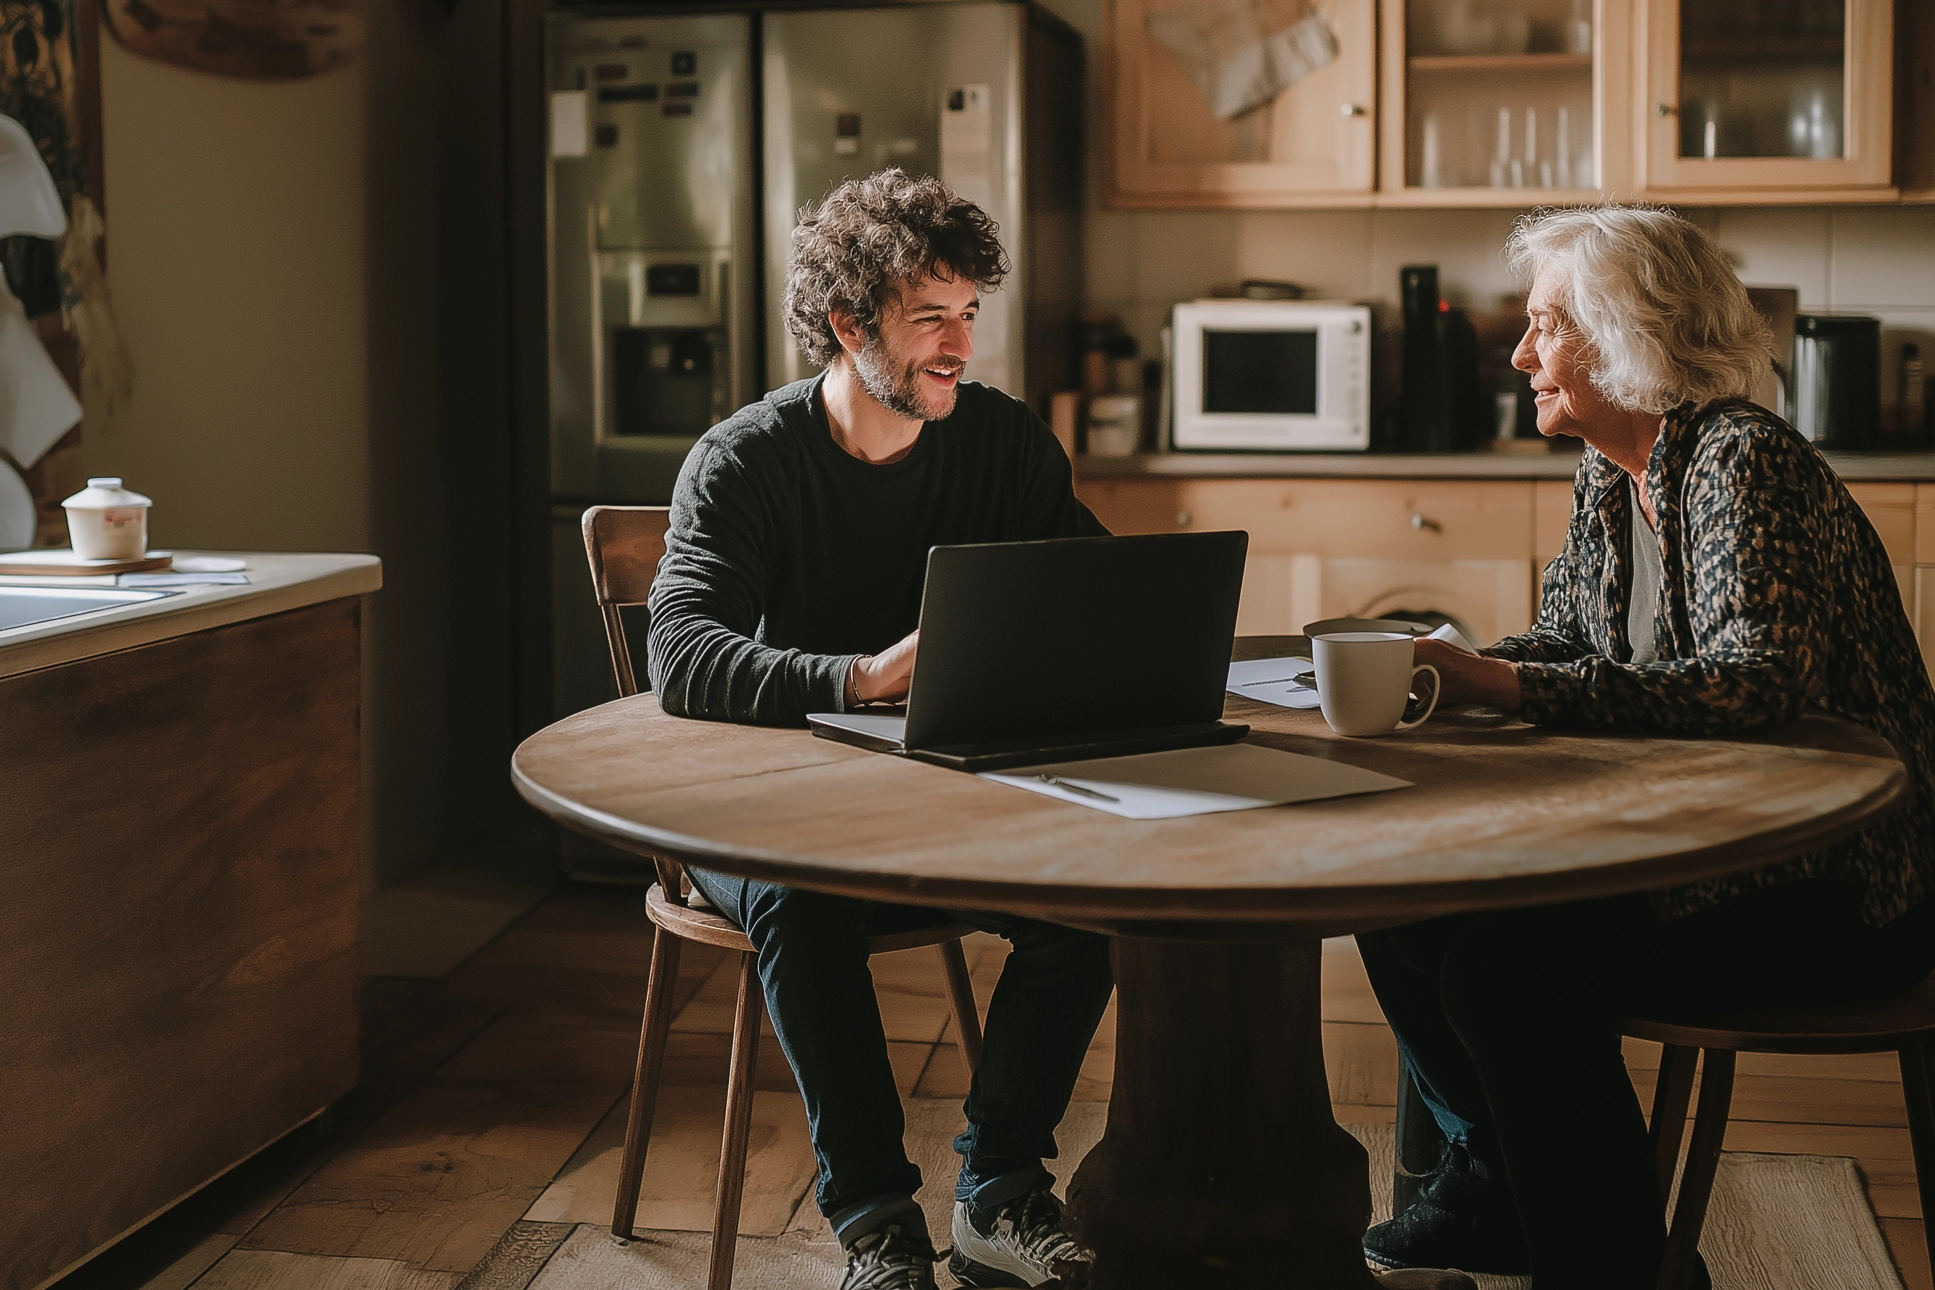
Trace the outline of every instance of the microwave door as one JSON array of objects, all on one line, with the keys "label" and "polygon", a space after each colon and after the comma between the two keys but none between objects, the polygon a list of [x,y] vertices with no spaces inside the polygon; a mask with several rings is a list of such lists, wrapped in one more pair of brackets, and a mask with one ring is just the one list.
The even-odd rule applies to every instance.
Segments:
[{"label": "microwave door", "polygon": [[1317,415],[1318,337],[1316,330],[1268,331],[1205,329],[1203,336],[1203,412],[1214,415]]}]

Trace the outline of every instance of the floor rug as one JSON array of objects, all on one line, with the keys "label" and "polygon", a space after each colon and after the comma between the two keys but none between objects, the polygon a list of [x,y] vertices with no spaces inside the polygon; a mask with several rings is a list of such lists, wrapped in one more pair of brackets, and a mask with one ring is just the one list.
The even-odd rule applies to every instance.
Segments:
[{"label": "floor rug", "polygon": [[[1702,1244],[1718,1290],[1902,1290],[1866,1197],[1853,1161],[1837,1157],[1728,1153],[1723,1154]],[[710,1242],[702,1232],[641,1232],[639,1241],[614,1242],[605,1227],[587,1222],[573,1227],[540,1268],[493,1267],[496,1254],[465,1279],[461,1286],[499,1290],[697,1290],[705,1284]],[[735,1283],[746,1286],[838,1290],[842,1261],[830,1231],[806,1196],[788,1229],[776,1237],[742,1237],[737,1244]],[[961,1124],[958,1104],[924,1100],[907,1103],[909,1151],[929,1181],[920,1196],[938,1243],[948,1242],[955,1159],[949,1142]],[[1102,1132],[1107,1109],[1104,1103],[1076,1103],[1058,1135],[1063,1150],[1054,1170],[1064,1181]],[[1374,1220],[1389,1215],[1393,1136],[1389,1124],[1348,1124],[1370,1154]],[[1480,1290],[1526,1290],[1525,1278],[1483,1277]],[[952,1284],[943,1269],[938,1282]]]}]

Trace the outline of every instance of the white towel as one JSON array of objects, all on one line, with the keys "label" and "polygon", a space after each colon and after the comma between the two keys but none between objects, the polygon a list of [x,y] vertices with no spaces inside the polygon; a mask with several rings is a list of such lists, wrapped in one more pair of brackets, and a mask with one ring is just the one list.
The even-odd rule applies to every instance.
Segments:
[{"label": "white towel", "polygon": [[0,277],[0,445],[22,469],[30,467],[82,417],[82,408],[43,345],[20,303]]}]

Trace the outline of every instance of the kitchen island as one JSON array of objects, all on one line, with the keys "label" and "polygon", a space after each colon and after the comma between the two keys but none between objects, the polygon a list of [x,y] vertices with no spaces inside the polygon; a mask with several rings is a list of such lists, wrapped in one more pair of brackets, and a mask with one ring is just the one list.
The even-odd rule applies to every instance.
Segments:
[{"label": "kitchen island", "polygon": [[379,561],[360,555],[245,554],[249,584],[169,587],[157,598],[0,631],[0,1003],[0,1087],[8,1091],[0,1164],[10,1200],[0,1213],[0,1290],[32,1290],[61,1274],[328,1107],[358,1080],[357,941],[364,849],[361,797],[361,598],[381,585]]}]

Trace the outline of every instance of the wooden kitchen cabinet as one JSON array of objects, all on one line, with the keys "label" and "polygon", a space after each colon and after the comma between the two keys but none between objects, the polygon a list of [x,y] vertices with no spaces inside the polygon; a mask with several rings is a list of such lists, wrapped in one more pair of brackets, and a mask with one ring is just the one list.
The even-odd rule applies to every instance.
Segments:
[{"label": "wooden kitchen cabinet", "polygon": [[[312,591],[261,567],[299,557],[250,556],[254,600],[176,613],[222,624],[118,649],[110,641],[143,631],[143,622],[101,626],[83,657],[9,674],[0,658],[0,779],[9,789],[0,821],[0,1084],[8,1099],[0,1156],[9,1202],[0,1209],[0,1288],[22,1290],[42,1286],[329,1107],[359,1079],[358,941],[363,865],[360,596],[272,611]],[[374,560],[332,578],[374,584]],[[59,639],[12,645],[14,653],[62,645]]]},{"label": "wooden kitchen cabinet", "polygon": [[1248,530],[1252,552],[1299,552],[1327,558],[1378,558],[1412,562],[1463,559],[1531,558],[1532,491],[1529,483],[1517,481],[1325,479],[1168,479],[1079,480],[1076,491],[1102,521],[1116,533]]},{"label": "wooden kitchen cabinet", "polygon": [[1631,190],[1631,25],[1626,5],[1617,0],[1528,0],[1510,12],[1525,19],[1521,27],[1485,9],[1433,0],[1382,0],[1379,204],[1440,206],[1592,202],[1603,192]]},{"label": "wooden kitchen cabinet", "polygon": [[1911,611],[1915,616],[1918,637],[1925,660],[1929,665],[1931,679],[1935,679],[1935,484],[1917,484],[1915,597],[1911,603]]},{"label": "wooden kitchen cabinet", "polygon": [[1534,483],[1534,560],[1541,575],[1546,565],[1562,552],[1569,532],[1574,486],[1572,481],[1542,480]]},{"label": "wooden kitchen cabinet", "polygon": [[1640,173],[1649,192],[1759,193],[1888,190],[1893,178],[1894,70],[1894,0],[1832,0],[1804,5],[1769,6],[1760,0],[1644,0],[1636,7],[1636,83],[1640,91],[1637,143]]},{"label": "wooden kitchen cabinet", "polygon": [[[1242,529],[1251,535],[1238,628],[1241,634],[1296,633],[1307,622],[1326,617],[1447,615],[1484,642],[1525,629],[1535,618],[1543,568],[1563,549],[1572,510],[1572,482],[1558,479],[1524,480],[1312,478],[1204,478],[1150,476],[1077,479],[1076,492],[1110,530],[1122,534]],[[1935,483],[1853,482],[1846,485],[1882,538],[1926,657],[1935,661]]]},{"label": "wooden kitchen cabinet", "polygon": [[1116,533],[1246,530],[1251,537],[1237,631],[1243,634],[1293,634],[1318,617],[1438,613],[1454,618],[1487,642],[1529,626],[1536,591],[1533,566],[1533,484],[1519,481],[1313,479],[1120,479],[1077,481],[1078,495]]},{"label": "wooden kitchen cabinet", "polygon": [[[1782,7],[1751,0],[1520,0],[1505,8],[1445,0],[1337,0],[1323,9],[1339,39],[1341,56],[1255,110],[1218,122],[1183,61],[1149,37],[1148,16],[1187,0],[1103,0],[1104,146],[1107,202],[1124,208],[1510,207],[1648,196],[1676,204],[1772,205],[1817,202],[1935,202],[1935,7],[1918,0],[1830,0]],[[1285,0],[1258,0],[1264,29],[1286,27],[1305,11]],[[1528,26],[1487,28],[1506,12],[1526,15]],[[1588,14],[1591,50],[1569,32]]]},{"label": "wooden kitchen cabinet", "polygon": [[[1377,39],[1376,0],[1331,0],[1322,10],[1339,44],[1338,58],[1294,83],[1267,105],[1220,122],[1184,60],[1149,35],[1148,16],[1176,0],[1103,0],[1103,61],[1108,200],[1119,207],[1269,207],[1349,204],[1367,201],[1375,180]],[[1303,15],[1298,6],[1259,0],[1259,16],[1270,29],[1282,28]]]},{"label": "wooden kitchen cabinet", "polygon": [[1847,489],[1881,537],[1902,594],[1903,602],[1912,618],[1915,604],[1914,567],[1916,559],[1917,485],[1908,483],[1847,483]]},{"label": "wooden kitchen cabinet", "polygon": [[1916,568],[1916,630],[1931,679],[1935,682],[1935,565],[1923,565]]}]

